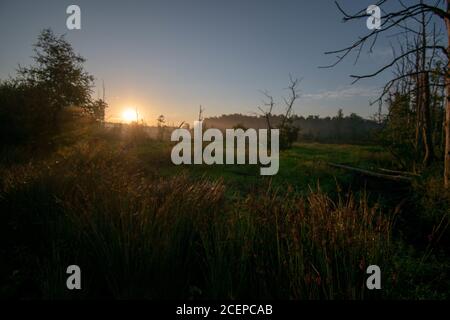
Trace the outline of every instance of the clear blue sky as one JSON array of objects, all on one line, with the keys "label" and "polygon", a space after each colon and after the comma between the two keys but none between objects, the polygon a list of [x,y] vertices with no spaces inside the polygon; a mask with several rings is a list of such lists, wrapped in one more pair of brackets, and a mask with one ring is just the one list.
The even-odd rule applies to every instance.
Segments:
[{"label": "clear blue sky", "polygon": [[[18,63],[25,65],[31,62],[32,46],[41,29],[49,27],[59,34],[65,33],[77,52],[87,58],[86,69],[98,79],[98,86],[105,80],[107,101],[112,105],[107,115],[110,120],[116,120],[126,106],[136,106],[147,122],[153,123],[159,114],[164,114],[169,122],[190,121],[195,119],[200,103],[206,108],[205,115],[210,116],[237,112],[244,113],[256,112],[263,97],[258,90],[268,89],[280,104],[290,75],[304,78],[301,84],[302,96],[294,109],[298,115],[335,115],[338,108],[343,108],[345,115],[354,112],[366,117],[375,113],[377,106],[369,107],[369,100],[377,96],[377,91],[390,76],[389,72],[376,79],[363,81],[351,87],[349,74],[369,72],[389,60],[391,53],[386,40],[380,40],[372,55],[363,54],[357,66],[351,58],[331,70],[317,68],[333,61],[333,57],[323,55],[325,51],[343,47],[368,31],[364,20],[342,24],[342,16],[331,0],[308,1],[216,0],[144,1],[44,1],[0,0],[0,7],[0,78],[4,79],[14,73]],[[66,7],[71,4],[80,5],[82,30],[66,30]],[[342,0],[341,4],[351,12],[366,7],[375,1],[355,0]]]}]

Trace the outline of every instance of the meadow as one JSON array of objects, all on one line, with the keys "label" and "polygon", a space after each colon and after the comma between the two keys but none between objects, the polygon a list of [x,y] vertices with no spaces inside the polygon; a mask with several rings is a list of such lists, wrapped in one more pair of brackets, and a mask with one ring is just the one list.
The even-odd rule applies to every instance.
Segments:
[{"label": "meadow", "polygon": [[[333,144],[299,143],[281,153],[279,173],[272,177],[259,176],[259,166],[245,165],[199,166],[174,166],[170,160],[171,144],[146,137],[137,127],[122,133],[93,123],[68,127],[46,146],[31,150],[26,147],[4,148],[1,153],[0,217],[1,267],[0,296],[27,298],[61,298],[236,299],[240,298],[287,299],[447,299],[449,294],[448,223],[448,200],[433,185],[433,179],[416,179],[410,184],[384,181],[328,166],[330,162],[370,169],[393,167],[394,161],[381,147]],[[79,265],[83,274],[82,291],[66,290],[66,267],[71,264]],[[365,285],[367,267],[374,264],[381,266],[383,290],[368,290]]]}]

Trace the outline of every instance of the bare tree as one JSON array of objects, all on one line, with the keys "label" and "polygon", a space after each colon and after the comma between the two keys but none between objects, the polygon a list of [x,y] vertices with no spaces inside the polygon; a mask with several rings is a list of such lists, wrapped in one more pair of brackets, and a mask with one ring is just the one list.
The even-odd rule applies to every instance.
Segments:
[{"label": "bare tree", "polygon": [[299,92],[298,86],[302,79],[292,78],[292,75],[290,75],[290,83],[287,89],[288,91],[289,89],[289,97],[283,99],[286,107],[284,116],[280,127],[284,127],[292,116],[292,110],[295,103],[298,98],[300,97]]},{"label": "bare tree", "polygon": [[[326,54],[337,54],[337,60],[332,64],[325,67],[333,67],[339,63],[353,52],[356,52],[356,59],[358,59],[365,45],[369,44],[369,52],[373,49],[377,40],[380,35],[398,28],[404,31],[406,27],[405,23],[411,21],[415,21],[424,14],[430,13],[434,17],[440,18],[446,26],[448,43],[446,45],[437,43],[431,44],[422,42],[418,47],[405,47],[405,51],[394,56],[390,62],[371,73],[360,75],[351,75],[354,83],[362,79],[374,77],[396,65],[396,63],[404,59],[408,59],[414,54],[426,50],[441,51],[446,58],[445,66],[443,75],[445,80],[443,85],[446,89],[445,124],[445,143],[444,166],[444,184],[446,188],[450,188],[450,75],[448,67],[448,62],[450,54],[450,0],[435,0],[431,5],[422,0],[415,4],[405,5],[401,0],[397,0],[401,8],[387,12],[383,11],[381,19],[381,28],[370,31],[369,33],[355,41],[349,46],[338,50],[326,52]],[[344,16],[344,22],[360,19],[367,19],[369,16],[365,8],[354,14],[350,14],[343,10],[339,3],[335,2],[339,10]],[[393,85],[400,79],[413,76],[413,73],[406,73],[390,81],[385,87],[382,95],[386,94]],[[381,9],[388,0],[380,0],[377,4]]]},{"label": "bare tree", "polygon": [[[298,87],[301,79],[293,78],[290,74],[290,82],[288,87],[286,88],[289,92],[288,98],[283,98],[285,106],[285,110],[281,117],[281,123],[275,126],[280,130],[280,148],[290,148],[297,137],[299,129],[292,124],[292,120],[293,108],[297,99],[300,97]],[[262,91],[262,94],[266,97],[263,101],[263,107],[257,107],[261,113],[261,115],[265,118],[267,127],[269,131],[274,128],[274,124],[272,122],[272,114],[275,104],[273,96],[266,90]]]},{"label": "bare tree", "polygon": [[263,101],[264,109],[262,107],[258,107],[259,110],[266,120],[267,127],[269,131],[273,128],[271,122],[272,112],[275,105],[275,103],[272,95],[270,95],[268,91],[266,90],[260,92],[265,96],[266,100]]},{"label": "bare tree", "polygon": [[198,120],[199,122],[203,121],[203,117],[204,107],[203,109],[202,105],[199,106]]}]

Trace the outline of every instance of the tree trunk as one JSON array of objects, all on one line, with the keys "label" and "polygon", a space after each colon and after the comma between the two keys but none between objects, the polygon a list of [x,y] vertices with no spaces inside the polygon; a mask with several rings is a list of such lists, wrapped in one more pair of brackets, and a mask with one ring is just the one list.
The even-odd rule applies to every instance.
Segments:
[{"label": "tree trunk", "polygon": [[432,133],[431,112],[430,110],[431,102],[429,82],[429,73],[424,71],[421,75],[421,82],[423,98],[422,99],[422,103],[423,105],[421,109],[423,113],[422,117],[423,121],[422,126],[422,131],[424,147],[424,151],[423,166],[428,167],[434,160],[434,153]]},{"label": "tree trunk", "polygon": [[[417,72],[414,78],[415,82],[415,114],[416,118],[415,129],[415,145],[414,143],[415,151],[415,155],[413,165],[415,172],[416,170],[416,160],[421,159],[423,154],[422,149],[423,145],[422,136],[422,125],[423,106],[424,102],[423,100],[424,96],[422,93],[423,91],[422,74],[420,73],[422,64],[421,61],[424,54],[423,49],[422,52],[418,51],[416,52],[415,61],[415,72]],[[421,44],[420,42],[416,42],[416,47],[419,48]]]},{"label": "tree trunk", "polygon": [[[430,83],[429,78],[429,73],[427,69],[427,33],[426,28],[427,24],[425,12],[422,12],[422,17],[421,21],[422,25],[421,39],[420,43],[423,48],[419,54],[420,64],[419,75],[419,85],[420,103],[421,103],[419,111],[421,114],[420,118],[422,119],[421,128],[422,140],[424,149],[424,153],[422,163],[424,167],[428,167],[434,160],[434,150],[432,134],[431,111]],[[423,0],[420,1],[423,3]]]},{"label": "tree trunk", "polygon": [[[415,150],[414,167],[414,172],[416,169],[416,160],[418,161],[422,156],[422,149],[423,145],[422,138],[423,137],[422,132],[423,99],[421,79],[420,74],[417,74],[415,80],[416,84],[415,95],[415,114],[416,118],[415,129],[415,137],[414,146]],[[418,68],[417,66],[417,70],[419,70]]]},{"label": "tree trunk", "polygon": [[[447,61],[445,80],[446,95],[445,108],[445,143],[444,166],[444,186],[446,190],[450,189],[450,74],[449,67]],[[447,48],[447,58],[450,59],[450,19],[445,17],[445,22],[446,24],[448,41]],[[447,0],[447,14],[450,14],[450,0]]]}]

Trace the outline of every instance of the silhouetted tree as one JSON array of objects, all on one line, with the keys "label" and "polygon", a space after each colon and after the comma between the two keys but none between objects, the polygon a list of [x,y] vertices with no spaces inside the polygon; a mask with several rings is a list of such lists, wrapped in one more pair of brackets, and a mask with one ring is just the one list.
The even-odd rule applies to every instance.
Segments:
[{"label": "silhouetted tree", "polygon": [[262,91],[261,91],[265,97],[266,99],[263,101],[264,109],[262,107],[258,107],[262,115],[265,119],[268,131],[269,129],[269,132],[272,128],[271,120],[273,108],[274,108],[275,104],[273,96],[269,94],[270,93],[266,90]]},{"label": "silhouetted tree", "polygon": [[70,43],[65,40],[64,36],[57,36],[49,29],[45,29],[40,34],[37,42],[34,46],[34,51],[35,55],[33,57],[35,64],[28,67],[19,67],[18,72],[19,76],[17,80],[30,86],[36,86],[46,93],[49,99],[52,110],[51,118],[56,126],[58,114],[64,108],[70,106],[88,107],[91,102],[91,90],[93,83],[93,77],[84,70],[83,64],[85,60],[83,57],[75,53]]},{"label": "silhouetted tree", "polygon": [[31,86],[13,81],[5,81],[0,83],[0,141],[4,144],[18,144],[38,140],[41,136],[45,135],[52,130],[51,120],[48,116],[51,111],[49,96],[39,88],[35,86]]},{"label": "silhouetted tree", "polygon": [[160,115],[157,119],[158,135],[158,139],[161,140],[162,140],[164,136],[164,132],[166,127],[166,121],[164,115]]},{"label": "silhouetted tree", "polygon": [[290,74],[290,83],[287,89],[289,92],[289,96],[283,99],[285,104],[285,112],[283,116],[282,121],[279,127],[280,131],[280,149],[286,149],[291,148],[292,145],[297,139],[300,128],[294,125],[293,120],[293,108],[296,102],[299,97],[299,93],[298,86],[301,80],[297,79],[293,79]]},{"label": "silhouetted tree", "polygon": [[86,105],[86,108],[89,113],[95,120],[100,122],[104,122],[105,118],[105,111],[108,106],[106,102],[102,99],[98,99]]},{"label": "silhouetted tree", "polygon": [[[285,89],[289,90],[289,95],[287,98],[283,98],[285,105],[285,111],[281,118],[281,122],[276,126],[280,131],[280,149],[286,149],[291,147],[293,142],[297,140],[299,129],[299,127],[293,125],[293,113],[292,111],[296,101],[299,97],[298,87],[300,80],[296,78],[295,80],[290,74],[290,85]],[[267,90],[262,91],[266,99],[263,101],[264,107],[258,107],[266,122],[266,126],[269,131],[274,128],[272,121],[272,113],[275,106],[274,98],[273,98]]]}]

